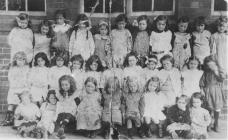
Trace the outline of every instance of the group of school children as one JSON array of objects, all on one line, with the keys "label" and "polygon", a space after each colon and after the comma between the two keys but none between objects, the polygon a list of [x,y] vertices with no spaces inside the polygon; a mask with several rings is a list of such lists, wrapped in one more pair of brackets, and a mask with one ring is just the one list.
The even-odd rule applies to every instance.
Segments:
[{"label": "group of school children", "polygon": [[216,22],[218,32],[212,34],[205,28],[207,24],[204,17],[199,17],[194,20],[195,30],[191,33],[187,32],[189,21],[188,17],[181,17],[177,22],[177,32],[171,32],[168,27],[168,17],[161,15],[153,20],[154,27],[150,31],[148,17],[144,15],[138,17],[133,31],[125,28],[128,22],[127,18],[123,13],[116,17],[116,28],[110,31],[108,23],[102,20],[99,24],[99,34],[92,35],[90,22],[86,14],[80,14],[72,26],[65,22],[66,14],[62,11],[56,11],[56,23],[51,25],[48,21],[41,22],[38,33],[34,33],[31,29],[31,23],[27,14],[22,13],[16,17],[17,26],[12,29],[8,37],[8,42],[11,48],[11,64],[8,75],[9,83],[9,90],[7,99],[8,109],[5,120],[1,125],[6,126],[13,125],[24,138],[35,134],[46,138],[54,134],[61,139],[65,138],[65,130],[82,130],[88,138],[95,138],[100,131],[106,139],[110,137],[110,127],[121,133],[121,127],[126,127],[128,139],[133,137],[135,127],[141,138],[151,137],[154,132],[161,138],[167,134],[174,138],[207,138],[207,132],[213,130],[219,132],[219,116],[225,100],[223,88],[227,73],[227,51],[226,46],[228,34],[227,30],[228,22],[227,17],[220,17]]}]

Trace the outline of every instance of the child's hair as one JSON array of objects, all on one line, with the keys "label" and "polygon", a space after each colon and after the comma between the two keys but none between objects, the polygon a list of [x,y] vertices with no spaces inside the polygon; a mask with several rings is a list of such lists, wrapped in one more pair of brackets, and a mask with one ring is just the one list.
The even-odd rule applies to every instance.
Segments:
[{"label": "child's hair", "polygon": [[16,61],[17,59],[21,59],[25,60],[25,65],[29,64],[27,62],[27,57],[25,53],[26,52],[20,51],[16,53],[15,54],[13,58],[12,66],[15,67],[13,66],[17,66],[17,62]]},{"label": "child's hair", "polygon": [[156,55],[149,55],[147,58],[146,62],[145,63],[147,64],[151,61],[155,62],[157,64],[158,63],[158,59]]},{"label": "child's hair", "polygon": [[131,93],[133,91],[130,91],[130,83],[132,82],[136,82],[137,86],[137,91],[135,92],[141,92],[142,91],[138,78],[133,76],[128,76],[126,79],[126,85],[125,86],[127,87],[124,87],[125,92],[127,93]]},{"label": "child's hair", "polygon": [[177,97],[176,98],[176,104],[180,99],[184,99],[187,105],[189,103],[189,99],[187,95],[182,94],[181,96]]},{"label": "child's hair", "polygon": [[64,96],[64,91],[61,84],[62,81],[68,81],[70,85],[70,88],[68,92],[68,96],[74,95],[73,94],[76,90],[76,83],[73,77],[69,75],[62,75],[64,76],[60,77],[59,81],[59,85],[60,89],[59,91],[62,96]]},{"label": "child's hair", "polygon": [[149,28],[150,26],[150,22],[148,16],[144,15],[142,15],[137,18],[138,23],[143,20],[145,20],[147,22],[147,26],[146,30],[149,36],[151,32]]},{"label": "child's hair", "polygon": [[164,15],[158,15],[160,16],[156,17],[153,23],[153,30],[156,32],[160,32],[157,28],[157,22],[159,21],[163,21],[163,19],[166,23],[166,26],[164,30],[164,31],[168,31],[169,30],[168,27],[169,29],[168,17]]},{"label": "child's hair", "polygon": [[108,32],[106,33],[109,34],[109,28],[108,23],[102,20],[99,22],[99,26],[98,24],[99,29],[103,26],[105,26]]},{"label": "child's hair", "polygon": [[163,61],[168,60],[172,63],[173,66],[174,64],[174,59],[171,55],[167,54],[165,55],[160,59],[160,61],[161,65]]},{"label": "child's hair", "polygon": [[49,99],[51,94],[53,94],[56,100],[58,101],[58,98],[57,98],[55,90],[49,90],[47,95],[46,100],[49,104],[50,102],[50,100]]},{"label": "child's hair", "polygon": [[65,10],[57,10],[55,13],[55,18],[57,18],[57,16],[62,15],[65,20],[66,18],[66,14]]},{"label": "child's hair", "polygon": [[198,62],[198,64],[197,69],[200,70],[201,68],[201,64],[199,59],[195,56],[191,56],[191,57],[187,59],[186,63],[189,70],[189,63],[194,60]]},{"label": "child's hair", "polygon": [[[216,21],[216,23],[217,27],[223,25],[224,23],[227,24],[228,22],[228,18],[225,16],[220,16]],[[226,32],[227,32],[227,31],[226,30]]]},{"label": "child's hair", "polygon": [[48,34],[47,32],[47,36],[48,38],[52,37],[52,31],[51,24],[48,20],[44,20],[40,23],[38,29],[39,27],[39,31],[41,34],[41,29],[44,25],[45,26],[49,28]]},{"label": "child's hair", "polygon": [[87,83],[92,82],[95,86],[95,91],[98,91],[98,87],[97,80],[93,77],[89,77],[85,80],[84,84],[86,87]]},{"label": "child's hair", "polygon": [[138,61],[137,53],[133,51],[127,54],[123,63],[123,64],[124,67],[128,67],[129,66],[129,62],[128,61],[129,57],[133,56],[134,57],[135,57],[137,62],[136,63],[138,66],[139,59]]},{"label": "child's hair", "polygon": [[64,65],[67,66],[69,57],[66,53],[62,52],[59,52],[59,54],[58,52],[53,60],[54,60],[54,65],[56,65],[57,58],[62,58],[64,62]]},{"label": "child's hair", "polygon": [[126,15],[125,14],[121,14],[117,16],[115,20],[116,24],[119,22],[123,21],[127,23],[128,23],[128,19]]},{"label": "child's hair", "polygon": [[17,27],[19,27],[18,22],[20,20],[27,20],[28,22],[27,28],[28,26],[28,28],[32,28],[32,24],[30,18],[29,20],[29,15],[25,13],[20,13],[16,18],[16,23]]},{"label": "child's hair", "polygon": [[103,67],[100,59],[99,56],[95,55],[91,55],[93,56],[90,56],[88,60],[86,62],[86,66],[85,64],[86,70],[87,71],[91,71],[91,68],[90,67],[93,62],[95,62],[99,65],[98,66],[96,71],[98,72],[102,72],[104,69]]},{"label": "child's hair", "polygon": [[49,67],[49,61],[46,54],[44,52],[40,52],[36,54],[35,57],[34,66],[37,66],[38,64],[37,60],[39,59],[37,58],[42,58],[45,62],[45,66],[48,67]]},{"label": "child's hair", "polygon": [[[73,27],[71,33],[74,31],[75,31],[75,36],[76,38],[77,31],[79,27],[79,23],[80,21],[84,21],[84,25],[85,23],[86,27],[90,27],[89,18],[84,14],[79,14],[74,22]],[[87,29],[87,34],[86,39],[88,39],[88,31]]]},{"label": "child's hair", "polygon": [[154,76],[150,78],[147,82],[144,88],[144,92],[149,92],[148,85],[149,87],[150,82],[157,82],[158,83],[158,87],[156,88],[155,92],[159,92],[160,90],[160,81],[159,77],[155,76]]},{"label": "child's hair", "polygon": [[218,64],[216,60],[215,56],[211,55],[206,57],[205,58],[203,64],[203,70],[206,71],[210,71],[210,70],[207,64],[208,63],[212,61],[215,62],[215,63],[218,67]]},{"label": "child's hair", "polygon": [[114,77],[110,77],[105,84],[104,88],[105,92],[108,92],[108,88],[112,86],[110,85],[114,85],[114,91],[115,89],[114,93],[119,93],[120,91],[120,83],[117,77],[116,76]]},{"label": "child's hair", "polygon": [[77,55],[74,55],[71,59],[70,61],[73,63],[75,61],[79,61],[81,63],[80,68],[82,69],[84,64],[84,60],[82,56],[81,55],[81,54]]},{"label": "child's hair", "polygon": [[195,30],[196,30],[196,26],[202,25],[206,25],[205,26],[204,30],[205,29],[207,28],[207,25],[205,17],[201,16],[197,17],[194,21]]},{"label": "child's hair", "polygon": [[179,18],[177,22],[177,24],[182,23],[188,23],[189,21],[189,17],[185,16],[183,16]]},{"label": "child's hair", "polygon": [[202,102],[203,105],[204,101],[204,97],[200,92],[196,92],[192,94],[190,101],[190,104],[192,107],[193,103],[193,98],[200,99]]}]

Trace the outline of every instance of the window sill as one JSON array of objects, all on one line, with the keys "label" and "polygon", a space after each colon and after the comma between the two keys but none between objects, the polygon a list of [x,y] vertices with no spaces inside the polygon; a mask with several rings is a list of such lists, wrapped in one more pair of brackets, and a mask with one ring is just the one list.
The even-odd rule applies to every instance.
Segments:
[{"label": "window sill", "polygon": [[145,15],[150,16],[165,15],[174,15],[175,12],[173,11],[148,11],[146,12],[133,12],[128,15],[131,16],[136,16]]},{"label": "window sill", "polygon": [[6,11],[0,10],[0,15],[18,15],[20,13],[26,13],[31,16],[46,16],[46,12],[33,12],[19,11]]},{"label": "window sill", "polygon": [[228,15],[228,11],[213,11],[212,9],[211,14],[213,16],[227,16]]}]

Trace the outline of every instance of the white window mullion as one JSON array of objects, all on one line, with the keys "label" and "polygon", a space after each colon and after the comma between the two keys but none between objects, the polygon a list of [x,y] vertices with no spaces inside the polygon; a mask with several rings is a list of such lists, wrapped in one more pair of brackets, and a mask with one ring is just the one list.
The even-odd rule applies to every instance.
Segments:
[{"label": "white window mullion", "polygon": [[28,12],[28,0],[25,0],[25,11]]},{"label": "white window mullion", "polygon": [[8,11],[8,0],[5,0],[5,3],[6,11]]},{"label": "white window mullion", "polygon": [[154,11],[154,0],[152,0],[151,12],[152,11]]},{"label": "white window mullion", "polygon": [[106,0],[103,0],[103,3],[102,12],[105,13],[105,10]]}]

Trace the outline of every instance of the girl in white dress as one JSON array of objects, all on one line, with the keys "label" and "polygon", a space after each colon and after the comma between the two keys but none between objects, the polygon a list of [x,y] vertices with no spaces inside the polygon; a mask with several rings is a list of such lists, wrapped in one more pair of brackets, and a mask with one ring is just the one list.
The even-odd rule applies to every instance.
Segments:
[{"label": "girl in white dress", "polygon": [[17,23],[17,27],[14,27],[10,32],[8,36],[8,43],[11,48],[10,62],[12,63],[13,59],[14,56],[16,52],[22,51],[26,54],[27,58],[26,62],[30,63],[33,57],[33,32],[31,29],[31,23],[27,14],[23,13],[20,13],[16,18]]},{"label": "girl in white dress", "polygon": [[47,56],[44,52],[39,52],[41,53],[36,54],[34,61],[34,67],[31,68],[29,74],[29,80],[30,92],[32,96],[32,101],[38,105],[40,107],[42,103],[43,102],[45,101],[47,94],[48,90],[49,78],[48,80],[49,71],[49,67],[48,69],[49,63]]}]

